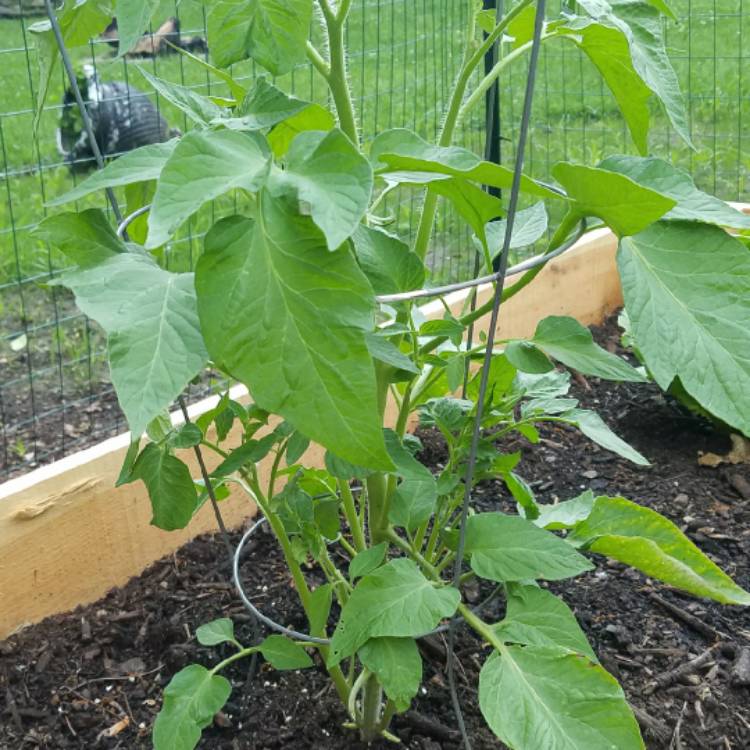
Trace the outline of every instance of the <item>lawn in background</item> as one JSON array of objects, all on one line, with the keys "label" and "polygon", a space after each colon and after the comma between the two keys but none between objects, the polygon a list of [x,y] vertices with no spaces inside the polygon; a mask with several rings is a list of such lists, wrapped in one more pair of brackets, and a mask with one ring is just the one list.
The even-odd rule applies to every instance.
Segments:
[{"label": "lawn in background", "polygon": [[[0,19],[0,68],[4,91],[0,100],[0,416],[3,420],[0,451],[27,449],[23,439],[16,447],[12,424],[20,413],[29,425],[40,410],[33,396],[54,391],[60,404],[71,403],[83,393],[96,394],[107,381],[103,336],[75,308],[67,291],[47,287],[44,282],[63,267],[63,258],[30,237],[30,229],[47,214],[45,202],[68,191],[80,177],[73,177],[56,149],[55,135],[65,81],[59,66],[35,137],[33,129],[33,112],[38,73],[34,42],[26,21]],[[749,159],[745,131],[750,119],[750,75],[743,72],[750,32],[750,9],[743,16],[736,0],[681,0],[671,3],[682,23],[667,25],[669,51],[687,97],[695,151],[670,134],[664,116],[654,107],[655,130],[651,140],[652,152],[690,170],[700,186],[729,200],[746,200]],[[349,28],[350,74],[365,141],[387,128],[406,126],[434,140],[444,105],[459,64],[466,0],[357,0]],[[556,161],[569,160],[593,164],[609,153],[634,151],[614,102],[591,65],[571,47],[558,40],[542,48],[526,171],[545,179]],[[98,42],[72,52],[77,67],[92,63],[103,81],[121,80],[148,91],[136,66],[141,65],[162,78],[195,87],[200,93],[227,94],[222,84],[210,79],[205,70],[178,55],[136,62],[115,59],[111,46]],[[472,241],[449,208],[442,206],[428,259],[434,283],[468,277],[474,262]],[[173,270],[189,270],[200,252],[202,235],[219,216],[242,205],[231,195],[200,212],[168,248],[166,262]],[[522,63],[501,84],[500,107],[503,162],[512,163],[526,72]],[[392,218],[391,229],[408,238],[415,231],[414,218],[420,195],[405,188],[382,205],[379,212]],[[275,82],[300,97],[325,102],[325,87],[306,65]],[[201,0],[180,0],[179,11],[183,34],[204,34],[204,12]],[[484,144],[484,114],[476,110],[456,140],[480,154]],[[172,128],[189,129],[187,119],[166,101],[157,100],[161,112]],[[175,0],[164,0],[154,26],[176,12]],[[82,200],[77,207],[107,207],[101,194]],[[247,63],[233,71],[250,83],[256,71]],[[3,405],[24,401],[12,420],[3,417]]]}]

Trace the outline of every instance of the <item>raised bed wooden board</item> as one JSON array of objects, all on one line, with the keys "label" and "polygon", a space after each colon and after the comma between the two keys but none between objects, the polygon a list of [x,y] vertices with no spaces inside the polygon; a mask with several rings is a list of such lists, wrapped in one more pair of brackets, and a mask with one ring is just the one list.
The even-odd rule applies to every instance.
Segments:
[{"label": "raised bed wooden board", "polygon": [[[185,531],[167,533],[150,525],[151,511],[145,488],[139,483],[114,488],[130,437],[125,433],[72,456],[0,485],[0,638],[45,617],[97,599],[112,587],[118,586],[198,534],[217,528],[210,507],[206,505]],[[601,229],[585,237],[574,249],[547,265],[531,288],[508,301],[501,310],[498,334],[504,338],[531,336],[539,320],[548,315],[571,315],[586,325],[600,322],[623,302],[615,262],[616,240],[610,232]],[[233,496],[221,505],[228,526],[236,527],[255,512],[244,496]],[[215,405],[215,397],[191,406],[190,413],[192,418]],[[427,317],[440,318],[444,310],[438,301],[421,308]],[[447,298],[454,312],[459,313],[467,295],[463,291]],[[311,463],[322,458],[321,451],[312,448],[305,460]],[[480,289],[479,302],[489,298],[492,291],[490,285]],[[198,470],[189,451],[184,456],[197,477]],[[246,395],[242,387],[235,388],[234,396]],[[478,326],[487,328],[486,318]]]}]

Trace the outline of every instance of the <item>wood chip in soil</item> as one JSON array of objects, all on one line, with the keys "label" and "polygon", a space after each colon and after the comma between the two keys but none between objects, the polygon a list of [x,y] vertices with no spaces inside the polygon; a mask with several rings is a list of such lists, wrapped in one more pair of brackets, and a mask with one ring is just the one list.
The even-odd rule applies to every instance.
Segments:
[{"label": "wood chip in soil", "polygon": [[[251,622],[228,583],[221,541],[211,536],[197,539],[98,602],[28,628],[0,644],[0,749],[149,748],[151,727],[166,683],[175,672],[193,660],[210,666],[229,652],[198,646],[193,633],[200,624],[220,616],[233,617],[240,639],[251,639]],[[551,588],[572,606],[602,663],[620,680],[639,720],[649,750],[673,748],[739,750],[750,748],[750,612],[683,595],[618,564],[600,558],[598,569],[575,580],[554,584]],[[519,469],[543,503],[564,500],[589,488],[598,494],[620,494],[664,513],[744,588],[750,588],[750,478],[748,465],[699,466],[698,453],[727,454],[730,439],[650,386],[577,380],[574,388],[583,405],[597,410],[609,425],[651,460],[651,467],[637,467],[596,447],[576,431],[555,425],[541,428],[542,443],[534,448],[523,441],[505,442],[499,448],[525,454]],[[347,719],[319,664],[306,672],[277,673],[263,665],[252,679],[244,662],[227,671],[235,691],[198,747],[215,750],[360,750],[365,747],[342,724]],[[460,747],[443,664],[444,644],[435,638],[421,647],[425,663],[425,687],[406,716],[397,718],[393,726],[406,750],[456,750]],[[285,624],[304,630],[304,618],[271,536],[260,533],[243,566],[249,592],[259,606]],[[485,726],[476,704],[477,675],[487,651],[469,632],[463,631],[458,642],[459,690],[474,750],[503,748]],[[502,484],[488,481],[477,489],[475,503],[483,510],[513,510],[512,501]],[[440,435],[423,431],[424,459],[436,469],[446,457]],[[598,342],[616,351],[619,333],[613,321],[594,331]],[[487,619],[499,619],[504,614],[500,602],[485,610]],[[309,570],[310,583],[322,582],[315,569]],[[370,747],[380,750],[394,746],[381,741]]]}]

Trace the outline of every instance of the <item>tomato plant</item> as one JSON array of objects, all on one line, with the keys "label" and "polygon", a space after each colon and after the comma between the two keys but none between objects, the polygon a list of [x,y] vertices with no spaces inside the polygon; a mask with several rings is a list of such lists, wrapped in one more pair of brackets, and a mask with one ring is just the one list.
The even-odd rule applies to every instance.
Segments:
[{"label": "tomato plant", "polygon": [[[650,373],[665,389],[676,382],[710,413],[742,432],[750,429],[746,390],[749,381],[750,257],[743,242],[725,230],[747,230],[749,218],[696,188],[689,176],[647,153],[651,104],[660,102],[677,133],[690,141],[682,98],[662,40],[663,0],[579,0],[580,14],[541,19],[532,0],[519,0],[499,19],[471,2],[463,62],[435,144],[406,129],[387,130],[363,145],[347,77],[345,29],[352,0],[224,0],[210,3],[209,44],[214,64],[197,61],[229,86],[230,98],[209,98],[143,73],[156,90],[188,115],[195,127],[179,139],[133,151],[111,163],[57,202],[71,201],[96,189],[156,181],[142,245],[119,236],[99,210],[60,214],[43,221],[37,234],[58,246],[75,265],[57,280],[74,291],[80,308],[106,330],[113,383],[134,437],[120,482],[144,481],[153,505],[153,523],[164,529],[183,528],[202,504],[237,485],[255,502],[279,543],[309,623],[310,639],[274,634],[257,644],[241,645],[226,618],[201,626],[196,635],[203,645],[229,644],[235,652],[212,668],[191,664],[167,686],[153,735],[156,748],[193,748],[232,690],[223,668],[258,651],[278,670],[312,667],[309,650],[317,650],[348,713],[351,727],[366,741],[389,735],[391,717],[407,708],[421,684],[422,664],[415,640],[456,616],[493,648],[479,676],[479,705],[491,729],[511,748],[643,748],[636,721],[617,682],[602,668],[567,604],[537,583],[573,577],[594,567],[586,553],[605,555],[688,592],[730,604],[750,605],[750,597],[664,517],[621,497],[582,495],[552,506],[539,503],[518,469],[520,455],[501,452],[497,440],[516,432],[535,444],[540,422],[571,424],[604,448],[642,465],[647,460],[569,395],[569,368],[600,378],[639,382],[647,376],[595,344],[590,333],[572,318],[547,317],[528,340],[467,344],[466,329],[491,309],[494,301],[425,323],[408,293],[421,288],[439,199],[449,201],[475,234],[478,253],[489,274],[502,247],[531,245],[547,234],[546,203],[557,202],[566,209],[545,250],[549,257],[584,228],[604,224],[619,237],[618,261],[632,336]],[[557,187],[522,176],[516,187],[535,203],[518,214],[511,232],[503,221],[508,204],[481,187],[512,188],[515,173],[452,144],[457,127],[499,76],[533,49],[535,32],[540,44],[575,44],[599,70],[620,108],[640,156],[611,156],[595,166],[560,162],[551,172]],[[194,273],[175,273],[160,265],[161,250],[203,203],[235,190],[239,210],[213,224]],[[217,407],[193,422],[173,429],[165,411],[207,364],[248,387],[250,406],[223,395]],[[275,76],[308,59],[328,86],[334,110],[287,95],[261,75],[247,88],[225,69],[249,57]],[[386,230],[380,202],[395,186],[425,194],[415,240],[410,244]],[[475,576],[498,584],[508,607],[500,623],[486,622],[463,601],[462,583]],[[465,504],[474,484],[490,477],[503,480],[517,502],[518,514],[473,511]],[[437,477],[417,459],[418,441],[406,431],[412,416],[444,435],[450,458]],[[221,461],[204,483],[196,482],[177,451],[195,447],[217,453]],[[302,572],[309,561],[319,566],[329,582],[312,591]],[[304,458],[311,441],[325,448],[325,468],[310,468]],[[498,41],[499,63],[473,84],[485,54]],[[124,3],[143,26],[153,2]],[[531,283],[540,265],[502,293],[505,300]],[[342,571],[329,551],[336,544],[350,563]],[[238,448],[226,442],[231,430],[242,435]],[[389,399],[399,415],[386,424]],[[341,615],[332,621],[334,599]]]}]

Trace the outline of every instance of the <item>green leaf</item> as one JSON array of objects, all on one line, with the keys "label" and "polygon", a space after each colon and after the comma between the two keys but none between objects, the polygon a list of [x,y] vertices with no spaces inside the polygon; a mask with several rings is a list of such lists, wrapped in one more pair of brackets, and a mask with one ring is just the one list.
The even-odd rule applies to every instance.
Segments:
[{"label": "green leaf", "polygon": [[464,329],[464,325],[454,317],[450,316],[443,319],[435,320],[428,320],[420,326],[419,332],[419,336],[424,337],[448,337],[458,347],[463,337]]},{"label": "green leaf", "polygon": [[593,22],[587,19],[575,19],[557,30],[563,38],[574,42],[587,56],[596,67],[613,95],[626,122],[634,142],[640,153],[644,154],[648,153],[648,138],[650,115],[648,102],[651,97],[651,91],[634,67],[627,36],[622,30],[611,26]]},{"label": "green leaf", "polygon": [[141,74],[158,94],[179,109],[191,120],[201,126],[207,126],[214,120],[225,116],[225,110],[210,99],[199,94],[192,88],[161,79],[153,75],[140,66],[136,66]]},{"label": "green leaf", "polygon": [[[548,222],[548,216],[543,202],[539,202],[528,208],[518,211],[515,217],[510,243],[510,250],[525,247],[533,244],[543,237],[547,230]],[[505,238],[507,224],[506,219],[488,223],[485,228],[490,253],[493,258],[498,256],[502,250]]]},{"label": "green leaf", "polygon": [[416,642],[413,638],[403,638],[386,637],[369,639],[358,651],[358,655],[363,665],[371,672],[376,675],[387,697],[395,703],[398,712],[406,711],[419,689],[422,679],[422,662]]},{"label": "green leaf", "polygon": [[122,253],[93,267],[67,272],[53,282],[65,285],[74,291],[79,308],[103,327],[108,335],[109,359],[112,379],[119,401],[134,435],[141,435],[150,421],[168,407],[205,365],[207,358],[197,314],[193,274],[168,272],[160,268],[148,256],[132,253]]},{"label": "green leaf", "polygon": [[559,580],[571,577],[593,568],[592,564],[584,557],[576,552],[566,541],[522,518],[493,512],[473,515],[467,520],[465,553],[471,556],[470,564],[475,573],[481,577],[499,582],[538,579]]},{"label": "green leaf", "polygon": [[540,515],[534,522],[538,526],[550,530],[568,529],[574,527],[578,522],[587,518],[593,508],[595,499],[592,490],[587,490],[580,495],[567,501],[551,505],[538,504]]},{"label": "green leaf", "polygon": [[626,0],[580,0],[580,4],[590,15],[603,23],[621,30],[627,39],[633,66],[642,80],[661,101],[675,130],[688,145],[692,146],[687,115],[677,76],[671,64],[664,44],[662,19],[658,9],[645,3]]},{"label": "green leaf", "polygon": [[259,648],[264,658],[277,670],[294,670],[307,668],[313,666],[313,661],[304,649],[299,645],[285,636],[278,634],[274,634],[264,639]]},{"label": "green leaf", "polygon": [[523,478],[512,471],[507,471],[503,473],[503,478],[507,487],[518,504],[523,510],[524,517],[530,520],[534,520],[540,515],[533,490]]},{"label": "green leaf", "polygon": [[288,95],[269,82],[264,75],[255,80],[254,86],[248,92],[236,110],[236,116],[230,119],[221,119],[217,122],[229,128],[243,130],[260,130],[271,127],[299,113],[311,105],[310,103]]},{"label": "green leaf", "polygon": [[598,497],[589,516],[574,527],[570,541],[584,546],[590,551],[606,555],[639,569],[649,576],[696,595],[710,598],[723,603],[750,605],[750,594],[741,588],[690,541],[673,523],[656,512],[620,497]]},{"label": "green leaf", "polygon": [[416,637],[424,634],[436,627],[440,620],[453,614],[460,600],[460,593],[453,587],[438,588],[424,577],[415,563],[408,558],[400,558],[391,561],[361,579],[344,606],[337,626],[332,638],[328,663],[332,666],[357,652],[370,638],[387,637]]},{"label": "green leaf", "polygon": [[333,590],[331,584],[326,583],[318,587],[311,592],[309,612],[310,626],[310,632],[314,634],[324,632],[326,627],[331,607]]},{"label": "green leaf", "polygon": [[[424,173],[415,180],[421,182],[429,179],[430,174],[445,175],[456,177],[499,188],[510,189],[512,185],[513,173],[510,169],[482,160],[470,151],[459,147],[440,147],[429,143],[405,128],[386,131],[376,137],[371,146],[370,159],[378,174],[394,182],[404,181],[414,182],[413,175],[405,175],[406,179],[402,180],[397,173]],[[526,176],[521,177],[521,192],[539,196],[560,199],[560,195]]]},{"label": "green leaf", "polygon": [[219,464],[216,469],[212,472],[211,477],[218,478],[227,476],[237,471],[248,463],[256,463],[262,460],[267,455],[278,440],[278,437],[271,433],[258,440],[251,439],[232,451],[226,459]]},{"label": "green leaf", "polygon": [[339,129],[334,129],[327,133],[309,131],[301,133],[294,139],[286,156],[286,169],[280,173],[279,181],[282,186],[293,188],[301,201],[308,202],[312,219],[325,235],[329,250],[335,250],[354,233],[365,214],[369,203],[373,185],[372,169],[368,161]]},{"label": "green leaf", "polygon": [[223,643],[237,644],[235,636],[233,623],[231,619],[227,618],[221,618],[199,626],[196,630],[196,638],[201,645],[208,646],[214,646]]},{"label": "green leaf", "polygon": [[208,20],[208,44],[215,62],[221,69],[250,57],[274,75],[282,75],[289,72],[306,57],[306,46],[311,25],[313,4],[312,0],[220,0],[213,4]]},{"label": "green leaf", "polygon": [[138,457],[131,473],[129,481],[142,480],[146,486],[151,502],[153,514],[151,524],[161,529],[169,531],[185,528],[191,519],[197,507],[197,492],[188,467],[180,460],[153,443],[149,443]]},{"label": "green leaf", "polygon": [[439,180],[433,180],[427,183],[429,191],[450,200],[461,216],[473,230],[480,242],[480,251],[485,237],[485,228],[491,226],[489,222],[505,213],[501,200],[465,179],[451,178]]},{"label": "green leaf", "polygon": [[403,242],[395,236],[382,230],[359,225],[352,237],[356,256],[363,271],[372,285],[376,294],[392,294],[421,288],[425,280],[425,266],[416,254]]},{"label": "green leaf", "polygon": [[565,188],[572,202],[570,213],[576,217],[595,216],[601,218],[619,237],[636,234],[657,220],[676,205],[676,201],[646,187],[639,185],[628,177],[604,170],[560,161],[553,168],[553,175]]},{"label": "green leaf", "polygon": [[464,353],[458,353],[447,357],[447,363],[445,366],[445,373],[450,393],[457,391],[463,382],[466,371],[466,358]]},{"label": "green leaf", "polygon": [[126,252],[127,248],[112,228],[104,212],[99,209],[88,209],[79,213],[69,212],[46,217],[33,231],[33,236],[56,247],[71,261],[78,266],[83,267],[93,266]]},{"label": "green leaf", "polygon": [[202,57],[194,54],[181,47],[173,46],[169,49],[185,57],[225,83],[237,103],[241,103],[246,94],[246,89],[239,81],[235,80],[229,72],[220,69],[210,63]]},{"label": "green leaf", "polygon": [[386,542],[381,543],[366,549],[358,553],[351,561],[349,567],[349,578],[353,583],[356,579],[366,575],[374,570],[381,565],[385,558],[388,547]]},{"label": "green leaf", "polygon": [[387,450],[396,468],[396,473],[403,478],[390,499],[389,520],[394,524],[412,531],[432,516],[438,499],[436,481],[431,472],[415,458],[402,444],[397,434],[389,429],[384,430]]},{"label": "green leaf", "polygon": [[[101,33],[111,21],[112,13],[111,3],[105,0],[64,0],[61,6],[56,8],[56,14],[65,47],[69,50],[87,44]],[[39,83],[37,89],[37,100],[33,128],[36,133],[51,81],[56,69],[60,54],[56,39],[48,19],[29,25],[29,30],[35,35],[39,68]]]},{"label": "green leaf", "polygon": [[407,374],[406,379],[411,379],[410,375],[419,375],[421,371],[412,361],[409,357],[405,354],[394,344],[385,338],[374,333],[366,335],[366,342],[368,350],[373,358],[392,366],[398,371],[397,375],[402,372]]},{"label": "green leaf", "polygon": [[636,721],[617,681],[600,666],[592,663],[587,657],[538,646],[508,646],[500,653],[492,653],[481,670],[479,684],[479,704],[483,715],[493,732],[507,745],[515,750],[635,750],[645,750]]},{"label": "green leaf", "polygon": [[294,139],[300,133],[307,131],[330,131],[336,124],[334,116],[324,107],[316,103],[312,103],[298,113],[289,117],[275,126],[268,136],[268,141],[274,154],[277,158],[285,155]]},{"label": "green leaf", "polygon": [[584,633],[581,629],[573,613],[564,601],[550,592],[537,586],[514,584],[509,584],[507,588],[507,605],[505,618],[495,626],[495,632],[504,642],[512,642],[525,645],[544,646],[561,649],[586,656],[593,662],[598,661]]},{"label": "green leaf", "polygon": [[158,178],[164,165],[171,155],[178,143],[178,139],[172,139],[166,142],[147,145],[128,152],[111,161],[102,169],[94,172],[74,188],[61,196],[48,202],[48,206],[55,206],[77,200],[87,195],[109,187],[116,187]]},{"label": "green leaf", "polygon": [[363,336],[374,329],[372,289],[349,252],[329,252],[323,237],[308,217],[298,215],[290,204],[260,192],[257,223],[238,216],[219,222],[206,237],[206,251],[197,266],[197,282],[202,328],[212,355],[248,387],[258,405],[291,421],[301,432],[353,464],[388,470],[393,467],[385,449],[376,398],[374,366]]},{"label": "green leaf", "polygon": [[115,0],[115,15],[117,19],[117,30],[119,38],[119,47],[118,56],[123,56],[132,49],[148,29],[151,20],[161,0]]},{"label": "green leaf", "polygon": [[[503,353],[494,355],[491,360],[490,369],[488,376],[488,393],[492,394],[493,398],[496,400],[501,398],[510,391],[516,376],[517,370]],[[469,382],[467,390],[467,397],[476,400],[478,396],[481,378],[480,371]]]},{"label": "green leaf", "polygon": [[540,321],[531,341],[549,356],[582,373],[610,380],[629,382],[647,382],[648,378],[621,358],[607,351],[594,342],[591,331],[573,318],[562,316],[549,316]]},{"label": "green leaf", "polygon": [[641,454],[612,431],[596,412],[577,408],[560,415],[560,419],[579,428],[584,435],[601,446],[638,465],[649,465],[648,460]]},{"label": "green leaf", "polygon": [[146,432],[148,437],[152,442],[159,443],[165,443],[169,437],[173,432],[173,427],[170,415],[168,411],[164,410],[150,420],[146,427]]},{"label": "green leaf", "polygon": [[170,444],[173,448],[180,449],[185,449],[193,447],[200,444],[203,438],[203,434],[200,428],[195,424],[191,422],[181,426],[173,435],[170,440]]},{"label": "green leaf", "polygon": [[664,216],[663,220],[678,220],[699,221],[726,227],[741,229],[750,227],[750,216],[742,213],[721,200],[698,189],[688,173],[663,160],[654,157],[644,158],[621,155],[607,157],[598,167],[625,175],[639,184],[654,190],[677,201],[677,205]]},{"label": "green leaf", "polygon": [[654,380],[665,390],[678,378],[685,390],[713,415],[750,436],[750,401],[747,396],[750,379],[750,338],[747,334],[750,317],[750,254],[744,245],[717,227],[685,222],[661,222],[636,236],[621,241],[617,259],[626,307],[635,341]]},{"label": "green leaf", "polygon": [[546,373],[536,375],[519,372],[516,376],[516,384],[525,397],[531,399],[553,399],[567,394],[570,387],[570,373],[554,369]]},{"label": "green leaf", "polygon": [[155,721],[152,738],[155,750],[193,750],[199,742],[202,730],[213,722],[214,715],[219,712],[228,699],[232,688],[228,680],[221,676],[215,675],[203,666],[192,664],[178,672],[172,679],[164,691],[163,706]]},{"label": "green leaf", "polygon": [[554,368],[553,364],[547,356],[530,341],[511,341],[506,346],[504,352],[507,359],[515,368],[522,372],[533,374],[542,374],[548,372]]},{"label": "green leaf", "polygon": [[271,161],[271,153],[264,139],[257,133],[222,130],[216,131],[193,130],[182,138],[162,171],[149,217],[149,234],[147,247],[154,248],[164,244],[176,229],[203,204],[235,188],[240,188],[253,192],[259,190],[266,181]]},{"label": "green leaf", "polygon": [[[523,44],[533,39],[533,32],[535,23],[536,9],[533,5],[529,5],[522,10],[507,26],[507,35],[513,39],[511,49],[516,49]],[[496,21],[493,17],[493,28]],[[495,15],[495,11],[493,11],[493,16]]]},{"label": "green leaf", "polygon": [[307,437],[298,431],[295,431],[290,437],[287,444],[285,459],[288,465],[294,464],[305,452],[309,448],[310,441]]},{"label": "green leaf", "polygon": [[657,9],[661,13],[670,17],[673,21],[678,21],[678,19],[674,12],[664,0],[643,0],[650,5]]},{"label": "green leaf", "polygon": [[140,450],[140,437],[131,437],[131,441],[127,451],[119,474],[115,484],[116,488],[132,481],[132,471]]},{"label": "green leaf", "polygon": [[353,464],[337,456],[327,450],[324,459],[326,469],[334,478],[347,480],[356,479],[362,480],[370,476],[373,472],[371,469]]},{"label": "green leaf", "polygon": [[[156,179],[143,182],[138,182],[126,185],[124,189],[126,204],[124,214],[128,217],[140,209],[151,205],[156,188]],[[144,246],[148,232],[148,217],[144,212],[137,216],[127,225],[126,231],[129,242]]]}]

